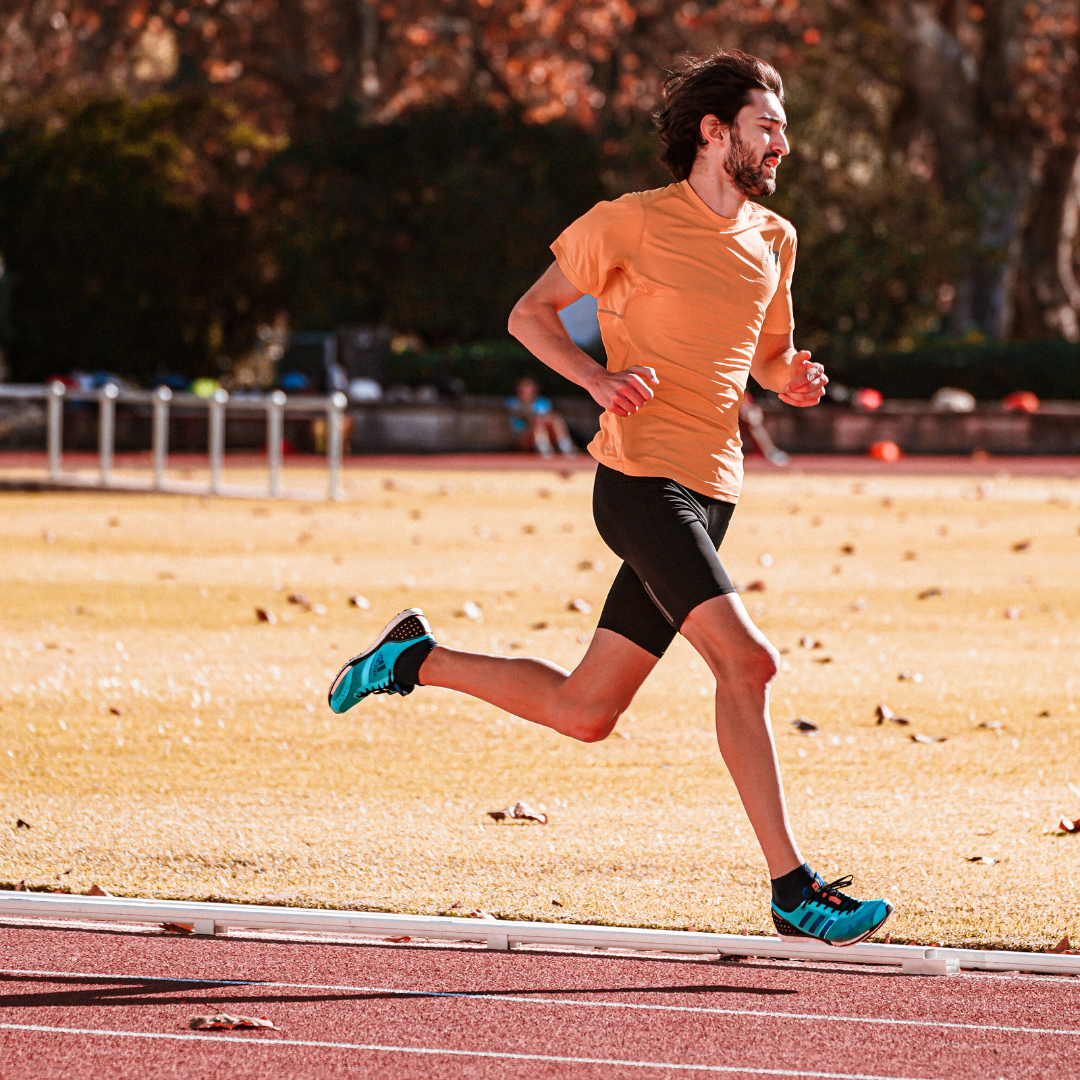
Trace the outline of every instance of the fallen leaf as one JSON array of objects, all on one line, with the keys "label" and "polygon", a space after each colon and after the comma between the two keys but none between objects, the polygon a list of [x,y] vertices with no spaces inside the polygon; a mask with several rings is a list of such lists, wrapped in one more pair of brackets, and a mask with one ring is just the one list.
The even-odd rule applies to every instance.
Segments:
[{"label": "fallen leaf", "polygon": [[358,594],[350,596],[348,602],[350,606],[356,607],[365,610],[370,609],[371,605],[370,601],[364,596]]},{"label": "fallen leaf", "polygon": [[459,613],[459,617],[465,617],[474,620],[479,620],[482,616],[482,610],[478,604],[471,600],[467,600],[463,605],[461,612]]},{"label": "fallen leaf", "polygon": [[847,555],[855,555],[856,550],[855,546],[851,544],[844,544],[840,549],[841,553]]},{"label": "fallen leaf", "polygon": [[594,571],[599,572],[604,570],[605,564],[600,560],[584,560],[578,564],[578,570],[583,571]]},{"label": "fallen leaf", "polygon": [[468,917],[470,918],[488,921],[497,921],[492,914],[482,909],[475,909],[469,913]]},{"label": "fallen leaf", "polygon": [[386,939],[388,942],[395,943],[401,943],[411,941],[411,936],[407,935],[398,936]]},{"label": "fallen leaf", "polygon": [[318,615],[324,615],[327,613],[327,609],[324,605],[317,603],[308,605],[308,610],[312,613]]},{"label": "fallen leaf", "polygon": [[971,863],[977,863],[985,865],[994,865],[1001,861],[997,858],[986,856],[980,856],[967,857],[967,861]]},{"label": "fallen leaf", "polygon": [[903,557],[904,561],[915,561],[917,558],[917,552],[910,550],[904,551]]},{"label": "fallen leaf", "polygon": [[914,672],[902,671],[897,675],[898,681],[912,681],[918,684],[923,682],[923,675],[919,672]]},{"label": "fallen leaf", "polygon": [[1018,607],[1010,607],[1004,610],[1004,617],[1011,620],[1016,620],[1020,618],[1022,614],[1022,609]]},{"label": "fallen leaf", "polygon": [[791,721],[792,726],[801,732],[809,734],[816,733],[819,729],[817,725],[805,717],[799,717]]},{"label": "fallen leaf", "polygon": [[1051,711],[1043,709],[1045,710],[1040,711],[1038,715],[1039,718],[1049,718],[1051,715]]},{"label": "fallen leaf", "polygon": [[194,924],[183,924],[167,922],[161,924],[161,929],[167,933],[173,934],[184,935],[193,933],[194,928]]},{"label": "fallen leaf", "polygon": [[21,828],[30,829],[32,826],[21,818],[18,818],[16,824],[16,828]]},{"label": "fallen leaf", "polygon": [[810,637],[804,635],[799,640],[799,645],[805,649],[812,649],[817,647],[821,644]]},{"label": "fallen leaf", "polygon": [[255,610],[256,616],[258,621],[267,623],[271,625],[276,625],[277,621],[277,617],[272,610],[257,607]]},{"label": "fallen leaf", "polygon": [[813,662],[820,664],[828,664],[833,662],[833,658],[830,656],[824,656],[826,657],[816,658]]},{"label": "fallen leaf", "polygon": [[1070,950],[1071,943],[1068,934],[1065,934],[1061,940],[1052,948],[1045,950],[1049,953],[1063,954]]},{"label": "fallen leaf", "polygon": [[737,589],[740,593],[745,592],[762,592],[767,591],[767,587],[766,582],[760,580],[755,580]]},{"label": "fallen leaf", "polygon": [[564,905],[560,901],[554,898],[551,898],[551,905],[556,906],[562,907]]},{"label": "fallen leaf", "polygon": [[1012,546],[1012,550],[1015,552],[1022,552],[1028,550],[1032,545],[1033,541],[1029,539],[1016,542]]},{"label": "fallen leaf", "polygon": [[1067,818],[1063,815],[1059,821],[1058,827],[1062,832],[1070,834],[1080,833],[1080,818],[1074,819]]},{"label": "fallen leaf", "polygon": [[944,591],[938,587],[931,587],[920,592],[917,597],[919,600],[923,600],[931,598],[940,597],[945,595]]},{"label": "fallen leaf", "polygon": [[978,723],[978,728],[992,730],[999,733],[1002,731],[1003,727],[1001,723],[997,721],[987,721]]},{"label": "fallen leaf", "polygon": [[287,601],[292,604],[302,605],[306,605],[310,603],[309,598],[304,593],[290,593],[287,597]]},{"label": "fallen leaf", "polygon": [[568,605],[569,610],[584,614],[589,614],[592,610],[592,605],[587,601],[581,598],[575,598]]},{"label": "fallen leaf", "polygon": [[116,707],[110,707],[109,711],[111,715],[119,716],[123,714],[120,709]]},{"label": "fallen leaf", "polygon": [[13,891],[27,891],[25,883],[25,879],[18,882],[15,886]]},{"label": "fallen leaf", "polygon": [[267,1028],[276,1029],[274,1023],[268,1019],[242,1016],[222,1012],[210,1015],[197,1015],[189,1018],[188,1027],[195,1030],[204,1029],[222,1029],[231,1030],[235,1028]]},{"label": "fallen leaf", "polygon": [[519,800],[513,805],[501,810],[492,811],[488,812],[488,816],[492,817],[496,822],[508,819],[527,820],[535,821],[541,824],[547,824],[548,820],[547,814],[536,810]]},{"label": "fallen leaf", "polygon": [[875,713],[878,725],[881,725],[884,721],[893,719],[896,715],[890,707],[884,703],[880,703],[876,708]]},{"label": "fallen leaf", "polygon": [[884,937],[883,944],[891,944],[891,933],[886,933]]},{"label": "fallen leaf", "polygon": [[948,740],[946,737],[936,737],[919,733],[913,733],[910,737],[913,742],[924,744],[929,744],[942,743]]},{"label": "fallen leaf", "polygon": [[538,631],[547,629],[549,625],[546,621],[541,621],[531,625],[533,629]]},{"label": "fallen leaf", "polygon": [[113,895],[95,883],[90,886],[85,895],[89,896],[108,897]]}]

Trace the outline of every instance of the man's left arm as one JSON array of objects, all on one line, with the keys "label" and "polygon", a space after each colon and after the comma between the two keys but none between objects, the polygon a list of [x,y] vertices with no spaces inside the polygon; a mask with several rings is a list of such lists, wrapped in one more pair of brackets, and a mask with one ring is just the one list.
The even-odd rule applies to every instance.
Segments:
[{"label": "man's left arm", "polygon": [[749,372],[763,388],[778,393],[781,400],[793,406],[808,407],[816,405],[824,394],[828,381],[822,364],[812,361],[810,351],[796,351],[793,342],[793,331],[785,334],[760,334]]}]

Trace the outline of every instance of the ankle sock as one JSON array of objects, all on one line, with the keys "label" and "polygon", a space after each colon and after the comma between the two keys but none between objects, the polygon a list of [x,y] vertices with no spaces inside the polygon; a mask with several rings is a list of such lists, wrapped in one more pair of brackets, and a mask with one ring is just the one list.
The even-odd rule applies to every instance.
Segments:
[{"label": "ankle sock", "polygon": [[771,879],[772,899],[778,908],[784,911],[792,911],[805,899],[804,890],[812,886],[814,879],[814,873],[805,861],[800,867],[776,879]]},{"label": "ankle sock", "polygon": [[402,652],[394,664],[394,681],[402,686],[411,686],[420,685],[419,678],[419,670],[436,643],[432,640],[427,639],[418,642]]}]

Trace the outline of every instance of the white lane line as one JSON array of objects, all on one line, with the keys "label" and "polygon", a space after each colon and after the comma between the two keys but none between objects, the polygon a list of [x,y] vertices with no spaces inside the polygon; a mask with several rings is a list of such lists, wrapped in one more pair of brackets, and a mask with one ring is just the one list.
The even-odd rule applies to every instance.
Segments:
[{"label": "white lane line", "polygon": [[[926,1027],[1017,1034],[1067,1036],[1080,1036],[1080,1029],[1058,1029],[926,1020],[918,1020],[709,1007],[682,1006],[645,1003],[564,999],[477,992],[426,991],[384,987],[308,984],[248,980],[202,979],[164,976],[108,975],[97,973],[0,969],[0,975],[60,977],[123,982],[166,982],[226,986],[245,986],[273,989],[306,990],[395,995],[404,998],[442,998],[579,1007],[736,1016],[754,1018],[884,1025],[899,1027]],[[633,987],[624,991],[633,994]],[[680,992],[676,986],[671,993]],[[3,995],[0,991],[0,1008]]]},{"label": "white lane line", "polygon": [[46,1033],[204,1042],[210,1041],[265,1048],[284,1046],[479,1058],[557,1063],[591,1064],[641,1068],[785,1077],[818,1078],[822,1080],[928,1080],[923,1078],[841,1073],[806,1070],[791,1070],[751,1067],[595,1058],[442,1048],[330,1042],[326,1041],[262,1038],[252,1039],[232,1036],[145,1032],[58,1027],[39,1025],[0,1023],[0,1029]]}]

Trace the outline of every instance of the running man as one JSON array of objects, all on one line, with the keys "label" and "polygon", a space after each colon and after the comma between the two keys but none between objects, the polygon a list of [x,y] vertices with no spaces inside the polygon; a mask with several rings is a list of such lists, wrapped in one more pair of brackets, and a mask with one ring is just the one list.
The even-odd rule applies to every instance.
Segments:
[{"label": "running man", "polygon": [[[748,375],[795,407],[817,405],[827,382],[822,365],[794,347],[791,284],[797,239],[792,224],[749,199],[774,193],[778,166],[788,151],[782,79],[770,64],[737,51],[690,61],[667,81],[658,123],[662,157],[677,182],[664,188],[600,203],[566,229],[552,245],[556,261],[515,305],[508,329],[545,364],[586,389],[605,410],[589,451],[598,462],[592,505],[599,534],[622,561],[585,658],[572,673],[541,659],[472,654],[437,645],[419,608],[408,609],[391,622],[371,649],[347,663],[331,686],[330,708],[342,713],[373,692],[407,694],[420,684],[452,688],[585,743],[606,739],[676,634],[681,633],[708,664],[716,681],[716,729],[719,748],[765,856],[772,882],[772,921],[786,940],[814,938],[840,947],[861,941],[878,929],[893,911],[886,900],[858,901],[844,894],[850,876],[828,884],[803,861],[790,826],[769,720],[768,693],[778,669],[778,653],[751,621],[717,555],[743,484],[738,415]],[[609,365],[604,369],[572,343],[557,313],[586,293],[596,296]]]}]

